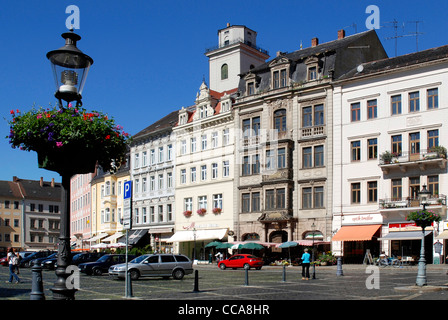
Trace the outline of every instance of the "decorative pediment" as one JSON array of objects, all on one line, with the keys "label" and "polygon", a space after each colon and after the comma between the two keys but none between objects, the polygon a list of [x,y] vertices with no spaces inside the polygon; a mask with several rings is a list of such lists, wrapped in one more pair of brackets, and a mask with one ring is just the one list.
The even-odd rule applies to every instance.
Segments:
[{"label": "decorative pediment", "polygon": [[312,56],[308,57],[307,60],[306,58],[304,62],[306,65],[313,64],[317,64],[319,61],[318,57],[314,56]]},{"label": "decorative pediment", "polygon": [[284,65],[286,64],[290,64],[291,62],[291,60],[285,57],[281,57],[277,59],[275,59],[269,63],[269,67],[272,68],[278,66]]}]

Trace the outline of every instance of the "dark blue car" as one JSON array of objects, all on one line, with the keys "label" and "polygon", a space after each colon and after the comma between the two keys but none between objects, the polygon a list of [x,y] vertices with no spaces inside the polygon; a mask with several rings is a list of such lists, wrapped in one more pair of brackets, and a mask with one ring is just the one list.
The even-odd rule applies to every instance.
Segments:
[{"label": "dark blue car", "polygon": [[[108,272],[110,266],[121,263],[125,263],[126,255],[124,254],[108,254],[103,256],[94,262],[82,263],[78,265],[81,272],[90,275],[94,275],[99,276],[103,274]],[[129,261],[135,258],[135,255],[128,255],[128,259]]]}]

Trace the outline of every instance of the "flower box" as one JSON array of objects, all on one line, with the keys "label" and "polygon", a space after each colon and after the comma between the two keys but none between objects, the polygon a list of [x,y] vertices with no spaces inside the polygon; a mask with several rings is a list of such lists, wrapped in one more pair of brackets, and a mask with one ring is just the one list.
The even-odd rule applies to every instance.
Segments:
[{"label": "flower box", "polygon": [[216,208],[212,208],[214,209],[212,210],[214,214],[220,214],[222,211],[222,209],[217,207]]},{"label": "flower box", "polygon": [[197,210],[197,213],[202,216],[206,214],[206,209],[205,208],[201,208]]},{"label": "flower box", "polygon": [[188,210],[187,210],[183,212],[184,216],[188,218],[191,217],[192,213],[192,211]]}]

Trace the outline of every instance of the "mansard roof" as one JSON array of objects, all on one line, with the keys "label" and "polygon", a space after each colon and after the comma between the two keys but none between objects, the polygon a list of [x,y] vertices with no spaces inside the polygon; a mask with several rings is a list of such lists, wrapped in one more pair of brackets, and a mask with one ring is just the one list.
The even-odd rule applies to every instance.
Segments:
[{"label": "mansard roof", "polygon": [[446,45],[412,53],[390,58],[363,63],[353,69],[342,77],[341,80],[361,78],[360,77],[382,73],[410,67],[425,63],[429,63],[433,61],[444,60],[448,60],[448,45]]},{"label": "mansard roof", "polygon": [[46,201],[61,202],[62,191],[62,187],[61,183],[54,182],[50,182],[34,180],[15,178],[15,182],[17,182],[17,184],[11,181],[10,185],[16,184],[18,188],[21,189],[17,191],[20,193],[20,197],[24,196],[26,199],[41,200]]},{"label": "mansard roof", "polygon": [[278,64],[289,64],[290,78],[294,83],[299,83],[307,80],[307,63],[317,61],[323,77],[329,77],[335,80],[342,76],[358,65],[365,62],[387,58],[387,55],[374,29],[353,35],[289,53],[279,53],[278,56],[263,64],[251,69],[248,73],[240,75],[239,91],[245,92],[245,82],[244,78],[250,73],[256,75],[259,90],[269,89],[271,82],[271,68]]},{"label": "mansard roof", "polygon": [[177,124],[178,118],[178,110],[177,110],[170,113],[164,117],[158,120],[133,136],[133,139],[137,139],[147,135],[153,134],[166,130],[170,130]]}]

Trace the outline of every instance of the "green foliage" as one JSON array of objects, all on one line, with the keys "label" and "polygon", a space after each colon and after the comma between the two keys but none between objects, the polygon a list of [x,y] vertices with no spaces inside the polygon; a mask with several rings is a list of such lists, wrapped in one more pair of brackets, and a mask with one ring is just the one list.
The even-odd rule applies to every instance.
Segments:
[{"label": "green foliage", "polygon": [[433,222],[437,222],[441,221],[441,219],[440,215],[432,211],[428,210],[417,210],[419,211],[414,211],[409,214],[406,218],[407,221],[415,221],[417,226],[424,226],[422,227],[430,226]]},{"label": "green foliage", "polygon": [[67,108],[54,107],[45,109],[41,107],[37,109],[33,107],[30,111],[24,112],[11,110],[12,119],[9,123],[10,127],[9,141],[12,147],[27,151],[35,151],[42,154],[63,158],[73,154],[84,154],[84,157],[94,157],[104,170],[110,170],[124,162],[128,143],[130,138],[129,134],[123,131],[121,126],[115,124],[114,120],[101,112],[95,111],[89,112],[81,107],[72,107],[70,103]]}]

